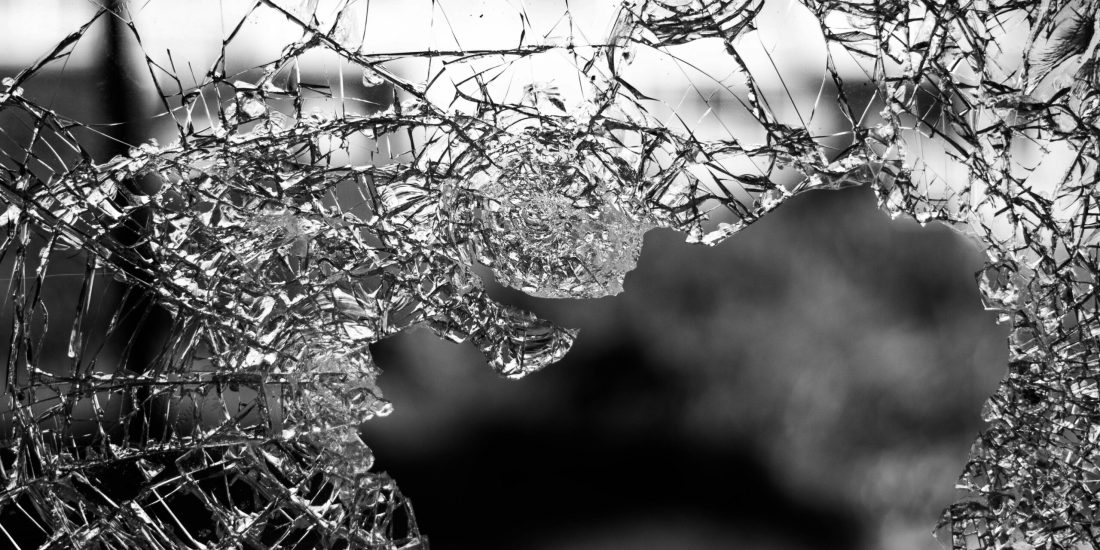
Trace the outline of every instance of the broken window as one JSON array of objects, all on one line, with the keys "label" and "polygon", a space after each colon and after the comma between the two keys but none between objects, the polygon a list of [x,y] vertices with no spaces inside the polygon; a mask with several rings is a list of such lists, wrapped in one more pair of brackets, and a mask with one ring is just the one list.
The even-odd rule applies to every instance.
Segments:
[{"label": "broken window", "polygon": [[[1094,5],[1074,2],[1016,3],[639,0],[595,2],[284,0],[179,5],[156,1],[80,5],[88,13],[0,81],[0,190],[7,342],[0,422],[0,539],[16,547],[199,548],[213,542],[244,547],[417,548],[425,543],[408,504],[389,477],[376,472],[355,427],[391,410],[378,388],[368,345],[412,327],[427,327],[446,339],[473,342],[500,375],[517,378],[562,358],[576,333],[488,298],[481,275],[536,296],[587,298],[619,293],[649,228],[676,228],[691,242],[716,245],[802,191],[871,185],[887,213],[949,224],[981,244],[989,259],[977,282],[987,303],[1011,328],[1009,374],[982,411],[989,424],[962,469],[960,499],[944,513],[941,540],[955,548],[1095,546],[1097,471],[1097,240],[1097,81]],[[142,113],[146,135],[121,135],[118,116],[80,118],[77,106],[56,102],[58,80],[111,40],[125,79],[136,83],[133,111]],[[10,36],[37,25],[14,16]],[[154,336],[140,329],[155,318],[166,329]]]}]

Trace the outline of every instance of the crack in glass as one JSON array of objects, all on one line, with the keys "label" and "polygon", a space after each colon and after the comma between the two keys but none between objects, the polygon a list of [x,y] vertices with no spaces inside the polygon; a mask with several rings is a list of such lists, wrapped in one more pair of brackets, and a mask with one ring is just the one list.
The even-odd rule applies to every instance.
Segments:
[{"label": "crack in glass", "polygon": [[[9,276],[3,323],[10,323],[0,419],[0,538],[18,548],[427,548],[409,504],[386,474],[377,473],[356,426],[393,408],[381,395],[369,344],[414,327],[427,327],[448,340],[473,342],[500,375],[517,379],[564,356],[577,333],[487,297],[482,275],[537,297],[590,298],[618,294],[650,228],[673,228],[691,242],[716,245],[803,191],[871,185],[886,213],[950,225],[980,244],[989,258],[977,281],[987,306],[1011,327],[1008,373],[981,413],[989,425],[976,442],[939,528],[942,542],[954,548],[1072,548],[1097,546],[1097,491],[1100,486],[1097,277],[1100,205],[1096,184],[1100,151],[1096,4],[1090,1],[628,0],[591,3],[434,2],[397,11],[365,0],[259,0],[220,14],[215,56],[203,68],[155,47],[154,2],[105,6],[35,62],[0,81],[0,260]],[[113,18],[140,47],[142,76],[158,97],[157,123],[170,130],[131,145],[127,155],[100,159],[88,145],[111,127],[74,118],[30,90],[49,71],[60,71],[82,41]],[[802,73],[763,43],[779,31],[775,12],[798,26]],[[132,327],[156,314],[169,317],[170,333],[150,351]],[[259,47],[258,63],[237,49],[256,25],[287,39]],[[405,28],[421,47],[408,50],[388,28]],[[63,292],[47,290],[61,276],[80,282]],[[809,71],[808,86],[791,80]]]}]

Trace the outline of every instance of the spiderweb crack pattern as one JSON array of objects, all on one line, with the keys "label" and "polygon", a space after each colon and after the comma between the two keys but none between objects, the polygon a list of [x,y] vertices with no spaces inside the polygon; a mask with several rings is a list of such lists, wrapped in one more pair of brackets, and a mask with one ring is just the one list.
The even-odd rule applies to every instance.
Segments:
[{"label": "spiderweb crack pattern", "polygon": [[[752,48],[770,0],[608,0],[606,28],[594,34],[568,1],[520,10],[515,36],[493,41],[456,22],[460,11],[488,13],[492,7],[433,2],[430,27],[450,45],[394,52],[370,42],[379,17],[368,0],[256,0],[225,26],[218,56],[200,76],[149,47],[140,52],[172,138],[133,144],[128,156],[98,159],[87,146],[104,126],[75,120],[23,88],[64,63],[95,26],[115,17],[140,45],[149,41],[139,4],[101,9],[48,53],[0,84],[0,194],[10,322],[0,450],[0,537],[20,548],[425,548],[409,504],[386,475],[371,471],[372,456],[355,432],[358,425],[393,408],[382,398],[368,345],[414,326],[428,327],[447,339],[473,342],[504,377],[520,377],[561,359],[576,333],[488,298],[476,269],[484,265],[505,285],[544,297],[595,297],[619,293],[649,228],[682,230],[690,241],[714,246],[802,191],[871,185],[887,213],[949,224],[981,243],[990,259],[978,282],[986,304],[1012,326],[1008,375],[982,411],[990,426],[975,444],[959,482],[961,497],[943,515],[941,540],[955,548],[1097,548],[1098,373],[1098,117],[1096,5],[1092,1],[930,0],[865,2],[800,0],[785,7],[813,21],[823,63],[807,101],[771,84],[760,68],[776,60]],[[280,22],[291,38],[261,63],[238,68],[229,53],[260,20]],[[135,361],[127,323],[156,311],[171,314],[171,333],[150,360]],[[73,303],[51,304],[46,280],[66,253],[85,265]],[[67,360],[47,359],[57,331],[47,308],[67,311]],[[683,74],[672,97],[644,75],[654,65]],[[124,295],[105,318],[91,310],[122,287]],[[555,79],[537,80],[522,67],[557,66]],[[852,96],[855,80],[874,84],[870,101]],[[311,63],[338,67],[319,82],[309,73]],[[680,95],[709,108],[693,115]],[[703,68],[718,58],[723,73]]]}]

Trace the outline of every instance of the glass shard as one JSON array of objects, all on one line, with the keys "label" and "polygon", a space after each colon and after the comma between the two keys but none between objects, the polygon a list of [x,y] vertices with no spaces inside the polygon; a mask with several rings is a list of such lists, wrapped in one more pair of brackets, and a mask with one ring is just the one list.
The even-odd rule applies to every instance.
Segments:
[{"label": "glass shard", "polygon": [[[285,0],[186,8],[195,25],[180,25],[181,9],[167,2],[115,2],[104,5],[25,67],[8,67],[0,85],[0,254],[7,278],[4,402],[0,407],[0,534],[16,548],[238,547],[426,548],[409,506],[389,478],[376,472],[355,427],[392,409],[381,395],[369,345],[416,326],[477,346],[500,374],[515,379],[555,362],[569,349],[576,332],[490,300],[477,273],[483,265],[503,284],[543,298],[591,298],[619,293],[649,228],[676,228],[691,242],[718,244],[801,192],[868,184],[891,215],[947,223],[981,243],[990,261],[977,280],[986,304],[1011,326],[1009,373],[981,412],[988,424],[959,479],[963,495],[943,515],[942,540],[954,548],[1081,547],[1096,544],[1100,422],[1096,419],[1100,321],[1095,291],[1099,264],[1096,6],[1081,2],[776,1],[672,0],[537,3],[441,1],[420,4]],[[131,84],[84,113],[49,92],[99,41],[107,44],[114,82]],[[34,26],[31,2],[3,8]],[[141,332],[154,319],[165,328],[158,335]]]}]

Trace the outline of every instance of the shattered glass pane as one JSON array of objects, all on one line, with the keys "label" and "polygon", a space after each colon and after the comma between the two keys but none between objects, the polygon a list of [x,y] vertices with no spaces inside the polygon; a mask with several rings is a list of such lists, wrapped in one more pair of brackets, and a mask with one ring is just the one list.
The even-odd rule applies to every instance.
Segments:
[{"label": "shattered glass pane", "polygon": [[[555,362],[569,349],[576,333],[488,298],[480,273],[535,296],[587,298],[618,294],[650,228],[676,228],[691,242],[717,245],[802,191],[869,185],[889,214],[950,224],[984,246],[989,262],[977,281],[988,306],[1012,327],[1008,374],[981,414],[988,423],[960,477],[961,498],[944,513],[941,540],[955,548],[1064,548],[1096,545],[1100,456],[1096,277],[1099,270],[1096,6],[1088,2],[688,0],[380,3],[363,0],[272,0],[180,7],[156,0],[104,3],[25,66],[0,78],[0,187],[7,365],[0,415],[0,539],[18,548],[204,548],[208,544],[252,548],[425,548],[408,503],[387,476],[376,472],[355,427],[392,409],[381,395],[368,345],[412,327],[427,327],[449,340],[473,342],[499,374],[516,379]],[[156,94],[148,134],[129,138],[127,155],[105,155],[91,145],[117,129],[117,123],[76,119],[37,84],[80,56],[103,26],[115,29],[137,52],[131,77]],[[152,317],[166,318],[168,336],[152,343],[133,328]]]}]

